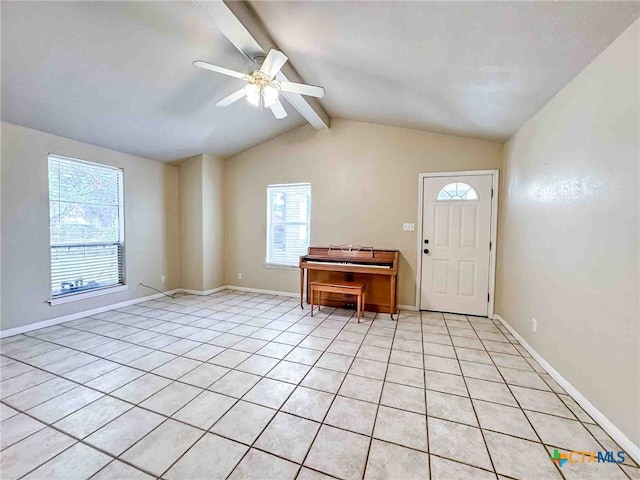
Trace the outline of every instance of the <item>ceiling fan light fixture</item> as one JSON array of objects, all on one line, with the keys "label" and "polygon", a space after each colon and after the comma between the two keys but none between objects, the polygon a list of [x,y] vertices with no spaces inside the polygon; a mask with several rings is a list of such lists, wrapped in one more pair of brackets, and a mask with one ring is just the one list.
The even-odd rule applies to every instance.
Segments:
[{"label": "ceiling fan light fixture", "polygon": [[244,89],[247,101],[255,106],[260,106],[260,100],[261,90],[259,86],[255,84],[251,83],[246,85]]},{"label": "ceiling fan light fixture", "polygon": [[278,99],[279,95],[278,89],[270,85],[264,87],[262,92],[265,106],[270,107],[276,103]]}]

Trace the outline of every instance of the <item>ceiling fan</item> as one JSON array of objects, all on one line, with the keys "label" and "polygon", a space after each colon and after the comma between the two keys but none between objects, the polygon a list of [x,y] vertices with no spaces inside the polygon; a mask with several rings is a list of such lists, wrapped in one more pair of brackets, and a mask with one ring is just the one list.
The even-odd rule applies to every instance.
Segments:
[{"label": "ceiling fan", "polygon": [[246,74],[208,63],[200,60],[193,62],[195,66],[240,79],[246,81],[247,85],[216,103],[216,106],[223,107],[230,105],[245,96],[247,101],[256,106],[264,106],[269,107],[276,118],[281,119],[286,117],[287,113],[279,99],[280,91],[322,98],[325,92],[323,87],[279,80],[275,78],[277,74],[289,58],[281,51],[271,48],[259,69]]}]

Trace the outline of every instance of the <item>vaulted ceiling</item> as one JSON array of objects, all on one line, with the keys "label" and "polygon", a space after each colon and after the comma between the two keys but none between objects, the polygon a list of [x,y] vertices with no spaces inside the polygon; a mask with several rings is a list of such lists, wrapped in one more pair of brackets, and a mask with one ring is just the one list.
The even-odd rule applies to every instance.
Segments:
[{"label": "vaulted ceiling", "polygon": [[[303,81],[324,86],[328,93],[321,103],[330,116],[504,141],[640,15],[640,2],[267,2],[248,3],[262,28],[288,56]],[[2,120],[152,159],[168,161],[203,152],[227,156],[306,123],[291,105],[284,103],[289,115],[285,120],[275,120],[269,111],[261,111],[242,101],[225,108],[215,108],[216,101],[241,87],[242,81],[193,68],[192,61],[199,59],[247,72],[252,64],[231,42],[207,6],[214,3],[200,0],[175,2],[36,2],[6,1],[1,3],[2,41]]]}]

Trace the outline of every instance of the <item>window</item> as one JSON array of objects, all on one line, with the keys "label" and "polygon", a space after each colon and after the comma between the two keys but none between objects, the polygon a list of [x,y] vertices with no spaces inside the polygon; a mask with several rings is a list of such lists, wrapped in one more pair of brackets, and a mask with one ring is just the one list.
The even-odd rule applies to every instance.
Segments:
[{"label": "window", "polygon": [[437,201],[450,200],[478,200],[477,192],[470,185],[459,182],[455,182],[447,185],[441,189],[436,198]]},{"label": "window", "polygon": [[124,284],[123,205],[123,173],[121,169],[53,155],[48,155],[49,177],[50,231],[51,259],[51,295],[53,299]]},{"label": "window", "polygon": [[310,228],[310,216],[311,198],[310,183],[296,184],[272,185],[267,187],[267,242],[266,263],[273,265],[297,266],[301,255],[305,255],[309,246]]}]

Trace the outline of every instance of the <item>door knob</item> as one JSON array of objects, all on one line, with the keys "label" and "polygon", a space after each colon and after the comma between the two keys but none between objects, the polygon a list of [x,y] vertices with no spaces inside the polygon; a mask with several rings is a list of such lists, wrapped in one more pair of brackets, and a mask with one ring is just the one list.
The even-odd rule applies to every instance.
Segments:
[{"label": "door knob", "polygon": [[429,250],[427,249],[425,249],[423,250],[425,254],[428,254],[429,252]]},{"label": "door knob", "polygon": [[429,242],[428,238],[427,240],[426,238],[424,241],[425,244],[428,244]]}]

